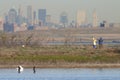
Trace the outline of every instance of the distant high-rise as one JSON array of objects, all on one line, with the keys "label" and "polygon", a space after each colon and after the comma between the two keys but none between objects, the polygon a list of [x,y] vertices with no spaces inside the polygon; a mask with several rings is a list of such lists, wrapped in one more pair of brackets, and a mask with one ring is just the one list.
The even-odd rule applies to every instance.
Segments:
[{"label": "distant high-rise", "polygon": [[77,14],[77,26],[79,27],[83,24],[85,24],[86,20],[86,12],[84,11],[78,11]]},{"label": "distant high-rise", "polygon": [[38,12],[38,18],[40,22],[44,25],[45,25],[46,21],[46,9],[39,9]]},{"label": "distant high-rise", "polygon": [[8,22],[8,14],[6,12],[4,15],[5,22]]},{"label": "distant high-rise", "polygon": [[30,5],[28,6],[27,7],[27,21],[28,25],[32,25],[33,21],[33,17],[32,6]]},{"label": "distant high-rise", "polygon": [[17,24],[20,26],[23,22],[23,18],[22,13],[21,6],[19,6],[17,19]]},{"label": "distant high-rise", "polygon": [[98,25],[98,17],[96,11],[97,10],[94,10],[93,15],[93,27],[97,27]]},{"label": "distant high-rise", "polygon": [[0,17],[0,31],[3,31],[3,25],[4,21],[3,23],[3,19],[4,18]]},{"label": "distant high-rise", "polygon": [[46,22],[49,23],[51,22],[51,15],[46,15]]},{"label": "distant high-rise", "polygon": [[36,16],[36,11],[34,11],[33,14],[33,20],[36,20],[37,14]]},{"label": "distant high-rise", "polygon": [[66,12],[63,12],[60,16],[60,24],[61,22],[64,27],[65,27],[68,22],[68,17]]},{"label": "distant high-rise", "polygon": [[17,15],[17,11],[16,10],[12,8],[12,9],[9,10],[8,15],[8,21],[11,25],[11,23],[16,23]]},{"label": "distant high-rise", "polygon": [[4,32],[14,32],[14,24],[12,24],[7,22],[3,24],[3,28]]},{"label": "distant high-rise", "polygon": [[37,15],[35,10],[33,13],[33,23],[34,25],[37,24]]},{"label": "distant high-rise", "polygon": [[52,24],[51,19],[51,15],[46,15],[46,24],[47,26],[51,26]]},{"label": "distant high-rise", "polygon": [[19,4],[18,15],[22,15],[21,5],[20,6]]}]

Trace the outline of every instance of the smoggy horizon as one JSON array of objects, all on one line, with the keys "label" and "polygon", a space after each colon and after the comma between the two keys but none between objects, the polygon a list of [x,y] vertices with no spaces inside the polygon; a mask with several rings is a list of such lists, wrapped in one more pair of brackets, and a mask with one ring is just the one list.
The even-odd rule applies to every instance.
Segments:
[{"label": "smoggy horizon", "polygon": [[59,17],[62,12],[66,12],[68,15],[68,17],[69,21],[76,20],[77,11],[79,10],[81,11],[85,11],[87,18],[87,19],[90,23],[92,20],[92,15],[94,10],[96,10],[96,11],[99,21],[100,22],[104,20],[108,21],[109,22],[114,22],[119,23],[120,21],[120,13],[119,9],[120,5],[119,6],[120,0],[58,0],[60,1],[56,0],[19,0],[21,1],[17,0],[0,0],[1,1],[0,4],[0,17],[4,15],[4,13],[7,13],[11,8],[15,8],[17,11],[19,7],[21,4],[21,8],[23,11],[23,15],[26,16],[26,10],[28,5],[31,5],[33,9],[33,10],[38,11],[38,9],[46,9],[48,15],[53,15],[51,16],[55,19],[53,20],[59,20]]}]

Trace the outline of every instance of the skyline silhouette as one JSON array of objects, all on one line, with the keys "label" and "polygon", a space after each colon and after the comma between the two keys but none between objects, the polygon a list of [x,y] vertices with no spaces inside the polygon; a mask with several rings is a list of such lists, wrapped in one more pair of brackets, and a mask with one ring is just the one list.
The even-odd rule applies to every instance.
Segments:
[{"label": "skyline silhouette", "polygon": [[119,6],[120,1],[118,0],[98,0],[100,1],[96,0],[70,0],[72,1],[68,0],[58,0],[60,1],[56,0],[20,0],[22,1],[16,0],[11,0],[13,1],[7,0],[1,0],[0,7],[0,17],[4,15],[4,13],[6,13],[10,10],[8,9],[15,8],[17,10],[19,7],[20,4],[23,11],[23,13],[26,17],[26,8],[28,5],[32,5],[33,9],[34,10],[38,11],[38,9],[46,9],[48,14],[53,15],[51,16],[55,19],[53,20],[58,20],[61,13],[65,11],[67,14],[68,12],[68,17],[70,21],[75,20],[76,20],[76,15],[78,10],[84,10],[86,13],[88,21],[92,22],[92,16],[94,9],[95,9],[98,16],[99,22],[102,22],[100,21],[105,20],[109,22],[114,22],[119,23],[120,21],[120,14],[119,16],[120,12],[119,10],[120,4]]}]

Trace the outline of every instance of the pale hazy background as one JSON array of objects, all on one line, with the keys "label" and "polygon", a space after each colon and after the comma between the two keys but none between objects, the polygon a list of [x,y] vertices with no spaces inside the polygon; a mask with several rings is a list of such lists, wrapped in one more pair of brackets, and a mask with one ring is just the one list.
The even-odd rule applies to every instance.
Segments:
[{"label": "pale hazy background", "polygon": [[120,0],[0,0],[0,16],[3,16],[3,14],[8,12],[9,9],[14,8],[17,10],[19,7],[19,5],[21,5],[24,12],[24,15],[26,15],[26,8],[28,5],[32,5],[34,9],[34,10],[38,11],[38,9],[42,8],[47,9],[47,14],[53,15],[52,16],[53,18],[57,20],[58,20],[60,14],[64,11],[68,13],[69,20],[75,20],[76,16],[77,10],[82,10],[86,11],[88,21],[92,21],[92,14],[94,10],[96,10],[99,20],[99,21],[106,20],[109,22],[120,22]]}]

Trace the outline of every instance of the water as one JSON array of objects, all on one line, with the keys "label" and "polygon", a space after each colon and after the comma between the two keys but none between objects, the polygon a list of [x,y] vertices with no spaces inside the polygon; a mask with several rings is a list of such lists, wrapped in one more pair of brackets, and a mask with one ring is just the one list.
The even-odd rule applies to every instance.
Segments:
[{"label": "water", "polygon": [[[57,42],[53,41],[55,42],[43,42],[43,44],[47,43],[47,45],[66,45],[64,44],[73,45],[92,45],[94,43],[90,42],[66,42],[68,43],[63,42],[59,42],[55,41]],[[120,42],[103,42],[103,45],[120,45]]]},{"label": "water", "polygon": [[76,68],[78,69],[36,69],[36,73],[34,74],[32,70],[33,69],[25,69],[24,72],[23,72],[19,74],[17,73],[16,69],[0,69],[0,80],[120,80],[120,69],[88,69],[84,68],[82,69]]}]

